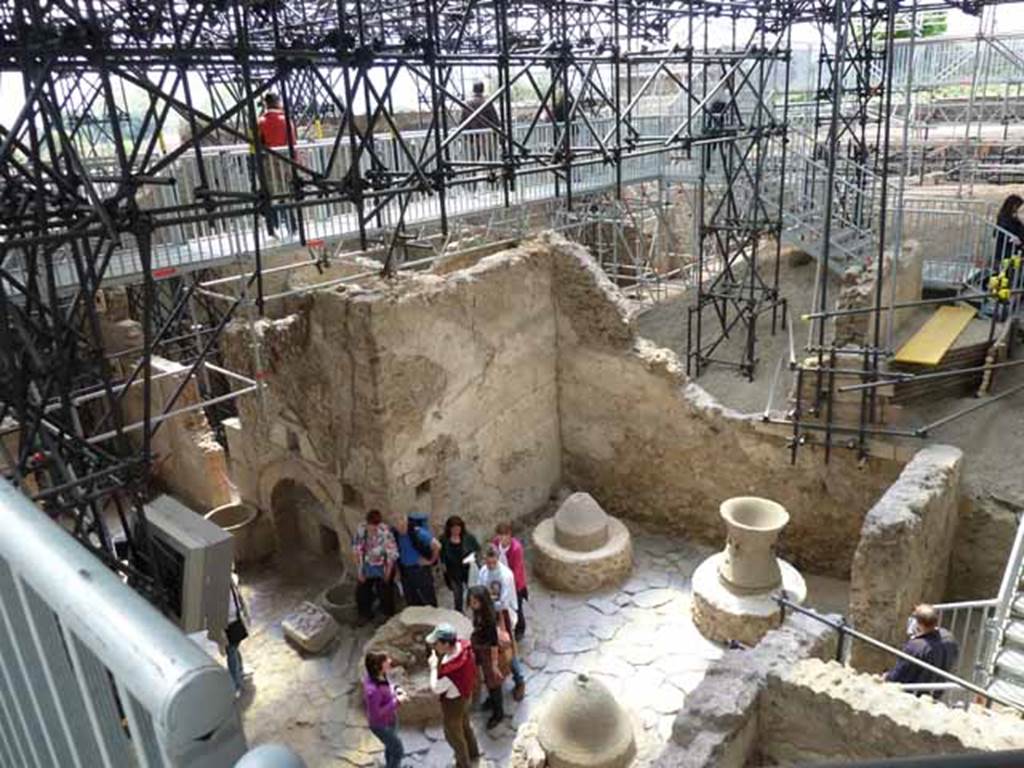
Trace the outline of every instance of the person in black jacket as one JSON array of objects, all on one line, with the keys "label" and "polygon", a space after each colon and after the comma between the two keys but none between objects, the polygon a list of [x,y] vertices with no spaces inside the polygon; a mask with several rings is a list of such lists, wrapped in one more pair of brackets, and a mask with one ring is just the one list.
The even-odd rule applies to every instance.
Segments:
[{"label": "person in black jacket", "polygon": [[490,592],[487,587],[478,585],[471,588],[468,593],[468,604],[472,613],[473,629],[471,640],[476,660],[481,669],[488,695],[484,706],[492,712],[486,726],[489,730],[500,724],[504,716],[502,684],[508,673],[502,666],[502,646],[511,645],[507,633],[499,624]]},{"label": "person in black jacket", "polygon": [[446,521],[441,539],[441,561],[443,566],[445,584],[454,594],[454,611],[463,612],[464,598],[469,578],[469,566],[464,562],[467,556],[477,553],[480,547],[476,538],[466,530],[465,522],[458,516],[452,516]]},{"label": "person in black jacket", "polygon": [[[958,643],[949,631],[939,627],[938,613],[932,605],[922,604],[916,607],[913,614],[909,639],[902,649],[906,654],[946,672],[952,672],[955,668],[959,653]],[[946,682],[935,674],[912,662],[902,659],[885,676],[885,681],[903,684],[921,684]],[[941,692],[936,692],[932,695],[936,698],[941,697]]]},{"label": "person in black jacket", "polygon": [[1002,271],[1008,267],[1004,262],[1012,257],[1015,251],[1019,249],[1024,239],[1024,225],[1017,215],[1024,202],[1024,198],[1015,194],[1011,194],[1004,201],[998,213],[996,223],[999,228],[996,232],[996,247],[994,265],[997,272]]}]

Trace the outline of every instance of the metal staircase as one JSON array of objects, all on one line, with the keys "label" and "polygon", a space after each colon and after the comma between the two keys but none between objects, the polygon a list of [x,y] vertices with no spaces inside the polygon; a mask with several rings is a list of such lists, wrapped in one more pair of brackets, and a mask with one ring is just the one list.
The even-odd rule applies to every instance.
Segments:
[{"label": "metal staircase", "polygon": [[1021,581],[1024,576],[1024,519],[1019,523],[1017,533],[1000,588],[993,623],[992,641],[986,655],[987,689],[994,694],[1024,704],[1024,586]]},{"label": "metal staircase", "polygon": [[[785,180],[781,186],[783,222],[782,238],[784,243],[800,248],[819,260],[823,256],[825,237],[825,202],[828,180],[828,162],[821,156],[822,144],[814,135],[813,122],[808,114],[790,114]],[[878,235],[875,229],[877,201],[881,186],[880,179],[873,171],[844,158],[837,168],[834,180],[832,215],[829,237],[829,269],[840,274],[850,267],[866,263],[877,247]],[[778,206],[780,184],[764,184],[762,197],[767,206]],[[772,172],[778,178],[778,163]]]}]

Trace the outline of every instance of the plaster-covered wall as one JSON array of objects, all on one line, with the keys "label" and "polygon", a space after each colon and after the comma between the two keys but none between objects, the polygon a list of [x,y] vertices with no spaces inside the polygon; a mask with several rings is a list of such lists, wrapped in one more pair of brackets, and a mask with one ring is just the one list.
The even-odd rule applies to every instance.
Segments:
[{"label": "plaster-covered wall", "polygon": [[[169,417],[157,425],[152,437],[153,471],[159,483],[195,511],[202,514],[233,499],[225,451],[216,438],[202,409],[196,409]],[[139,362],[137,352],[144,342],[141,323],[128,318],[128,302],[124,290],[116,290],[106,292],[99,326],[105,350],[109,353],[125,353],[114,359],[112,365],[126,380]],[[156,419],[171,402],[171,398],[187,376],[190,367],[154,354],[151,358],[151,418]],[[144,421],[143,377],[140,373],[123,397],[123,418],[125,426]],[[201,399],[196,380],[191,378],[171,406],[176,411],[197,405]],[[142,430],[133,430],[127,434],[141,448]]]},{"label": "plaster-covered wall", "polygon": [[[560,481],[561,467],[557,411],[555,322],[551,306],[551,274],[547,261],[528,249],[491,258],[445,278],[432,275],[404,276],[396,282],[374,281],[365,287],[313,293],[300,313],[279,321],[259,324],[259,347],[267,371],[262,410],[255,399],[246,404],[232,458],[239,471],[242,495],[267,508],[273,488],[260,480],[265,468],[289,459],[322,476],[327,505],[342,509],[338,524],[347,534],[371,506],[397,516],[415,510],[429,513],[439,526],[449,514],[461,514],[478,533],[489,534],[497,520],[524,515],[543,505]],[[252,357],[247,326],[234,327],[227,343],[233,365],[245,366]]]},{"label": "plaster-covered wall", "polygon": [[876,677],[854,672],[835,663],[808,658],[788,668],[778,668],[767,675],[767,685],[761,696],[759,711],[759,751],[768,764],[797,765],[834,761],[881,760],[886,758],[1018,749],[1024,748],[1024,732],[1017,718],[976,707],[965,712],[924,697],[920,698],[899,692]]},{"label": "plaster-covered wall", "polygon": [[724,528],[717,513],[720,502],[735,495],[762,495],[784,504],[792,517],[781,542],[782,554],[803,569],[847,578],[865,513],[899,473],[899,463],[872,457],[859,465],[853,452],[836,451],[827,465],[817,448],[803,447],[792,466],[782,438],[755,431],[755,420],[724,408],[699,387],[688,381],[675,354],[637,338],[629,313],[615,289],[595,265],[572,246],[564,245],[555,250],[559,347],[558,370],[563,465],[568,483],[592,493],[609,513],[649,522],[703,542],[718,544],[724,541]]},{"label": "plaster-covered wall", "polygon": [[[905,639],[906,622],[915,605],[922,602],[938,602],[944,595],[959,510],[960,477],[963,455],[959,449],[950,446],[935,445],[922,448],[907,465],[897,480],[867,514],[855,554],[850,585],[850,616],[856,629],[899,648]],[[854,643],[851,660],[857,668],[880,672],[892,664],[892,657],[861,643]]]},{"label": "plaster-covered wall", "polygon": [[[688,382],[674,354],[638,338],[631,310],[585,250],[552,236],[443,275],[421,274],[313,294],[293,317],[258,323],[257,340],[267,391],[242,405],[239,431],[228,432],[241,495],[267,509],[273,489],[264,478],[287,462],[300,463],[319,478],[325,506],[339,509],[338,525],[348,532],[370,505],[396,515],[415,509],[431,513],[437,525],[449,514],[462,514],[478,532],[489,533],[497,519],[522,517],[540,508],[561,483],[589,492],[612,514],[653,523],[702,541],[719,544],[724,538],[717,505],[729,496],[754,493],[785,504],[793,517],[782,544],[784,555],[808,570],[847,577],[864,514],[898,473],[899,464],[875,458],[858,467],[852,454],[839,452],[826,465],[814,449],[803,449],[792,467],[782,438],[756,431],[754,421],[721,408],[702,389]],[[240,323],[225,341],[230,366],[245,369],[253,358],[249,326]]]}]

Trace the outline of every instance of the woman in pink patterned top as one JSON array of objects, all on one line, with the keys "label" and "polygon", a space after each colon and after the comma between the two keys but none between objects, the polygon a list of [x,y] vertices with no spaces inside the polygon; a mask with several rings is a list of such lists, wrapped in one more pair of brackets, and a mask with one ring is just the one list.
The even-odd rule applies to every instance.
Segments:
[{"label": "woman in pink patterned top", "polygon": [[374,613],[374,603],[379,601],[382,614],[389,616],[394,613],[394,596],[393,577],[398,555],[397,543],[391,531],[382,521],[381,513],[374,509],[367,513],[365,524],[359,526],[353,540],[353,553],[356,561],[358,585],[356,591],[356,601],[360,618],[364,621],[372,620]]}]

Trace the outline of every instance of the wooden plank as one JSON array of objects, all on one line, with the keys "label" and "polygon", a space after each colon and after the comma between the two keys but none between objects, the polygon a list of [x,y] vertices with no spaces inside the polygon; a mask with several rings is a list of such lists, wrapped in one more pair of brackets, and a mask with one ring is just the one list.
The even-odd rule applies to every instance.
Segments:
[{"label": "wooden plank", "polygon": [[934,366],[939,363],[976,314],[976,309],[960,306],[941,306],[925,323],[897,352],[894,358],[894,362]]}]

